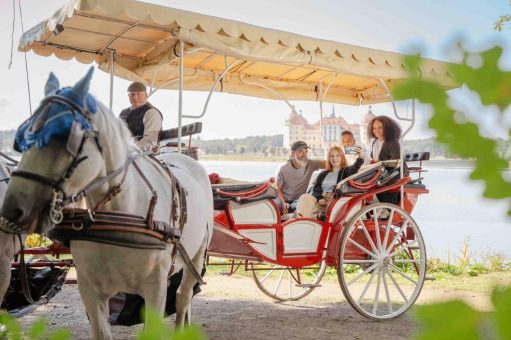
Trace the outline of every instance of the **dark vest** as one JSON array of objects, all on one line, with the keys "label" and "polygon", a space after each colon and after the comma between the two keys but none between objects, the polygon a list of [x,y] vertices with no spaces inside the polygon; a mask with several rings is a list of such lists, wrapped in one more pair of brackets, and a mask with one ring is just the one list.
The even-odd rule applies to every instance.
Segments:
[{"label": "dark vest", "polygon": [[135,109],[128,108],[121,111],[119,117],[127,123],[128,128],[136,141],[138,141],[143,138],[144,132],[144,126],[143,121],[145,114],[148,110],[153,109],[157,110],[160,115],[162,116],[161,112],[148,102],[145,103],[145,104]]}]

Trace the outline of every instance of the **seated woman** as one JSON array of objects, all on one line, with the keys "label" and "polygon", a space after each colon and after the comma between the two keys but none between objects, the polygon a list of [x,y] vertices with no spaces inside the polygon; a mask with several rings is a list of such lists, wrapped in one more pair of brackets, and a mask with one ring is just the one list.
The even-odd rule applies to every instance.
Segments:
[{"label": "seated woman", "polygon": [[400,159],[400,147],[399,140],[401,136],[401,127],[392,119],[385,116],[377,116],[370,121],[367,128],[367,136],[372,140],[370,152],[371,162],[375,162],[396,159]]},{"label": "seated woman", "polygon": [[[399,141],[402,132],[400,126],[391,118],[384,116],[377,116],[370,121],[367,128],[367,136],[372,140],[370,152],[370,163],[381,161],[400,159],[400,145]],[[377,195],[380,202],[386,202],[396,204],[399,199],[399,193],[382,193]]]},{"label": "seated woman", "polygon": [[348,166],[346,158],[341,148],[337,146],[332,146],[328,152],[327,165],[326,170],[321,172],[318,176],[311,194],[304,194],[300,196],[297,207],[296,212],[294,217],[304,217],[311,218],[326,207],[329,199],[337,184],[344,179],[356,173],[363,163],[363,159],[364,153],[362,148],[356,148],[358,157],[353,165]]}]

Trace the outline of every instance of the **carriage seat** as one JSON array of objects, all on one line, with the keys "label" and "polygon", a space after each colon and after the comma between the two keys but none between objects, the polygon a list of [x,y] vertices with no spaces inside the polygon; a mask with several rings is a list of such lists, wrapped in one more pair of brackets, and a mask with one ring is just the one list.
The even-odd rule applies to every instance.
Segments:
[{"label": "carriage seat", "polygon": [[[196,122],[191,124],[185,125],[181,127],[181,137],[189,136],[188,140],[188,144],[181,142],[181,152],[186,155],[198,160],[198,146],[191,146],[192,139],[191,141],[192,135],[201,133],[202,129],[202,122]],[[179,145],[176,139],[178,138],[179,130],[178,128],[171,128],[173,129],[164,130],[160,131],[159,135],[160,147],[162,151],[166,150],[172,152],[176,152]]]},{"label": "carriage seat", "polygon": [[[399,176],[399,167],[400,161],[396,160],[394,161],[383,161],[361,167],[358,172],[341,181],[337,185],[338,193],[341,195],[346,194],[363,193],[367,191],[367,189],[356,187],[350,184],[351,180],[360,183],[373,183],[379,186],[384,186]],[[375,177],[380,170],[380,175],[375,178]]]},{"label": "carriage seat", "polygon": [[246,182],[219,184],[212,184],[213,197],[214,201],[214,209],[223,209],[226,202],[233,201],[241,205],[258,201],[260,200],[273,199],[277,197],[276,189],[272,186],[274,179],[272,178],[264,182],[259,182],[255,183],[251,182]]},{"label": "carriage seat", "polygon": [[409,153],[405,154],[405,161],[410,162],[414,161],[418,161],[429,160],[430,158],[430,152],[418,152],[414,153]]}]

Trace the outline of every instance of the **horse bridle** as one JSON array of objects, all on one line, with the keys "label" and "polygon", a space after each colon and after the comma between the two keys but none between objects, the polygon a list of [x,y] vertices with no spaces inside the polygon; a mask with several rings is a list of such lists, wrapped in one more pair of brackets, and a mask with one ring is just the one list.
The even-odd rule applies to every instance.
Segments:
[{"label": "horse bridle", "polygon": [[[81,156],[85,142],[91,134],[94,138],[97,146],[102,156],[104,151],[99,140],[97,131],[93,130],[90,132],[83,129],[77,121],[73,121],[67,141],[66,148],[69,153],[73,157],[72,161],[58,180],[32,172],[21,170],[12,171],[11,177],[20,177],[34,181],[53,188],[53,197],[50,206],[49,218],[55,224],[59,224],[63,218],[62,209],[69,204],[80,200],[90,192],[97,188],[127,169],[128,167],[139,155],[128,158],[124,165],[103,177],[96,179],[90,183],[83,189],[74,195],[67,195],[63,189],[63,185],[72,175],[76,169],[89,156]],[[45,98],[39,106],[48,111],[51,104],[58,103],[63,104],[69,107],[73,115],[81,114],[92,125],[92,120],[89,112],[74,102],[67,98],[59,95],[53,95]],[[116,185],[111,191],[118,190]],[[45,112],[40,113],[45,115]]]}]

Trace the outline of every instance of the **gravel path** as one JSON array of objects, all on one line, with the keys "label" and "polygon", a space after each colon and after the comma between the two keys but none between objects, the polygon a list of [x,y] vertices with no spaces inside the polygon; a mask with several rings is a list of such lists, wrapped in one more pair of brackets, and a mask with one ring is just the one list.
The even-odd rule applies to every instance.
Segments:
[{"label": "gravel path", "polygon": [[[192,320],[201,326],[209,339],[310,339],[409,339],[413,334],[415,326],[409,314],[389,321],[377,322],[366,319],[356,313],[345,300],[336,280],[323,280],[322,285],[306,297],[299,301],[282,303],[275,303],[260,292],[250,277],[227,277],[216,274],[206,275],[207,284],[199,295],[194,298]],[[74,339],[89,339],[88,323],[76,285],[65,285],[62,291],[47,305],[39,308],[31,314],[20,319],[25,327],[38,318],[43,317],[47,319],[51,328],[67,327],[71,329]],[[421,304],[447,298],[462,298],[482,309],[488,309],[488,299],[483,295],[460,291],[434,290],[427,288],[427,282],[417,303]],[[140,330],[141,326],[127,327],[114,326],[113,331],[114,339],[129,339]],[[174,320],[171,316],[169,323],[173,324]]]}]

